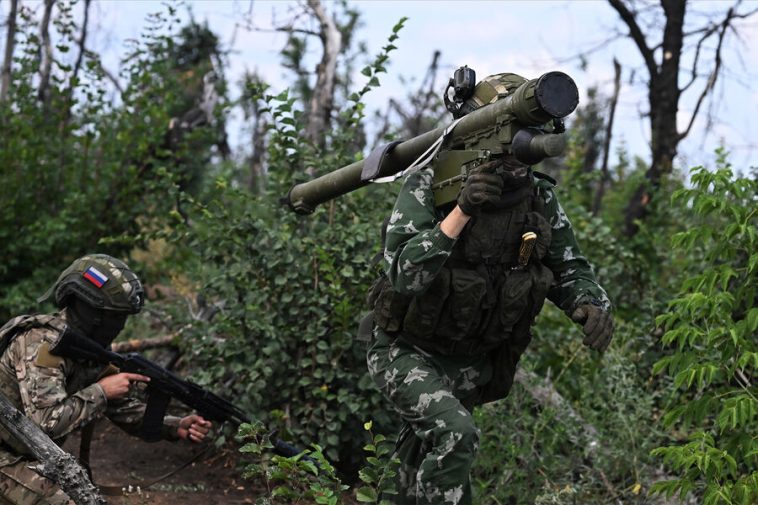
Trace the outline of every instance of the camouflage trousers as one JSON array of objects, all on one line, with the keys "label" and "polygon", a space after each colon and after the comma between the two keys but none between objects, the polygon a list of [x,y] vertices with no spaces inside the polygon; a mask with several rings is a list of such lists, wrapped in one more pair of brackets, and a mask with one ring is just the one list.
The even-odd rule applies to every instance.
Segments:
[{"label": "camouflage trousers", "polygon": [[369,373],[386,398],[390,400],[405,422],[399,436],[395,455],[401,462],[396,482],[398,495],[384,497],[394,504],[467,505],[471,503],[470,469],[477,452],[480,433],[474,423],[471,413],[473,407],[480,402],[482,386],[490,381],[492,374],[491,359],[486,355],[467,357],[452,357],[429,354],[405,342],[402,338],[395,339],[376,327],[373,340],[367,352],[367,361]]},{"label": "camouflage trousers", "polygon": [[73,505],[73,501],[52,481],[44,477],[28,467],[33,462],[22,460],[17,463],[0,468],[0,504],[23,505]]}]

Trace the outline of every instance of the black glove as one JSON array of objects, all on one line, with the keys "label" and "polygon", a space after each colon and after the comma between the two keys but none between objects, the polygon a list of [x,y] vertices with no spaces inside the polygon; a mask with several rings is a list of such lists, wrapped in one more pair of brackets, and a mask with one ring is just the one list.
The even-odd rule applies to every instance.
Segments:
[{"label": "black glove", "polygon": [[593,303],[587,303],[577,307],[571,316],[572,320],[583,325],[583,330],[586,336],[583,340],[584,344],[593,349],[600,351],[604,351],[609,345],[613,335],[614,329],[614,323],[611,314],[603,308]]},{"label": "black glove", "polygon": [[478,214],[483,204],[488,203],[494,203],[498,201],[502,192],[504,181],[500,175],[486,171],[495,166],[498,162],[491,162],[478,167],[477,171],[468,176],[465,184],[458,197],[457,203],[464,214],[471,216]]}]

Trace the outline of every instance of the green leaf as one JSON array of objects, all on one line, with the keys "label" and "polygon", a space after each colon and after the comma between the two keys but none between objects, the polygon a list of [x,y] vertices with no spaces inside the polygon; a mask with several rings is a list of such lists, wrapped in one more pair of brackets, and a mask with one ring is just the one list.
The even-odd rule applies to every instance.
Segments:
[{"label": "green leaf", "polygon": [[378,498],[376,491],[372,488],[364,486],[356,490],[356,498],[358,502],[365,503],[375,503]]},{"label": "green leaf", "polygon": [[361,481],[367,484],[376,484],[379,480],[378,472],[373,468],[369,467],[365,467],[359,471],[359,477]]},{"label": "green leaf", "polygon": [[404,16],[399,19],[399,21],[393,26],[392,31],[393,33],[397,33],[403,28],[404,24],[408,19],[409,18]]},{"label": "green leaf", "polygon": [[288,96],[289,90],[286,89],[281,92],[275,97],[274,98],[275,100],[284,102],[287,100]]}]

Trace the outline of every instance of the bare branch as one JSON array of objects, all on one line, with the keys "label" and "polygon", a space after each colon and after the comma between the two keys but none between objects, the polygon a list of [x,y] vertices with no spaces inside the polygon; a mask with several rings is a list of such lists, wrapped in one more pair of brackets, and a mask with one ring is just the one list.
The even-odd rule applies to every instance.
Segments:
[{"label": "bare branch", "polygon": [[603,162],[601,168],[601,177],[598,185],[593,204],[592,212],[595,216],[599,213],[606,185],[609,179],[609,174],[608,165],[611,140],[616,108],[620,92],[621,82],[621,65],[615,57],[613,61],[615,74],[614,83],[614,92],[611,100],[608,121],[605,134]]},{"label": "bare branch", "polygon": [[112,351],[117,353],[140,352],[150,349],[176,346],[176,340],[181,331],[167,335],[148,339],[132,339],[127,341],[112,343]]},{"label": "bare branch", "polygon": [[69,83],[69,93],[72,93],[79,72],[82,64],[85,52],[85,48],[89,18],[89,11],[91,0],[85,0],[84,5],[84,14],[81,35],[79,41],[79,53],[77,57]]},{"label": "bare branch", "polygon": [[658,71],[658,67],[654,57],[654,53],[648,46],[643,33],[636,21],[635,16],[621,0],[609,0],[610,4],[618,13],[630,31],[630,36],[637,46],[645,62],[647,68],[650,74],[651,78],[656,75]]},{"label": "bare branch", "polygon": [[[540,378],[535,373],[519,367],[516,371],[513,382],[520,384],[541,406],[553,409],[561,413],[563,417],[581,427],[585,443],[584,450],[585,454],[594,459],[599,449],[604,447],[601,443],[598,431],[595,426],[587,422],[575,411],[571,405],[557,390],[548,378]],[[578,445],[583,441],[571,440]]]},{"label": "bare branch", "polygon": [[558,59],[556,60],[558,64],[563,65],[575,60],[585,60],[589,56],[599,51],[606,50],[609,44],[627,36],[617,31],[616,33],[606,38],[578,54],[562,59]]},{"label": "bare branch", "polygon": [[719,25],[716,24],[709,27],[703,31],[704,35],[697,42],[691,73],[691,78],[689,82],[681,88],[680,92],[684,92],[696,81],[699,76],[697,70],[702,46],[706,40],[718,30]]},{"label": "bare branch", "polygon": [[725,35],[733,17],[733,8],[730,8],[725,18],[721,24],[714,62],[714,67],[699,97],[687,127],[679,136],[680,140],[686,137],[689,133],[693,125],[703,102],[709,93],[713,90],[721,68],[722,61],[721,54]]},{"label": "bare branch", "polygon": [[[103,66],[99,58],[95,58],[99,69],[108,80],[110,80],[116,89],[120,94],[124,94],[124,89],[115,74],[114,74]],[[87,51],[88,55],[93,53],[91,51]]]},{"label": "bare branch", "polygon": [[264,33],[295,33],[318,37],[320,37],[320,33],[315,31],[300,28],[296,28],[291,25],[283,25],[271,29],[261,28],[253,28],[253,31]]}]

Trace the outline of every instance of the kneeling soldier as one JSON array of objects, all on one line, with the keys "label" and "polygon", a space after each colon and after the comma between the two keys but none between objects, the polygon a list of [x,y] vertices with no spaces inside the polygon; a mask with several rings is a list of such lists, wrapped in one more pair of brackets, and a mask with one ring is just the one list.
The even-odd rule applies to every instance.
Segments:
[{"label": "kneeling soldier", "polygon": [[[46,315],[18,316],[0,328],[0,392],[60,446],[68,434],[80,429],[104,415],[127,432],[139,436],[145,408],[145,403],[131,395],[134,384],[150,380],[145,376],[128,373],[107,374],[108,369],[90,362],[54,356],[50,351],[68,324],[106,349],[123,328],[128,315],[138,313],[143,306],[144,294],[141,282],[125,263],[106,255],[94,254],[78,259],[60,275],[57,281],[40,301],[52,295],[60,312]],[[29,467],[33,462],[23,447],[13,440],[0,427],[0,500],[16,505],[50,504],[55,505],[71,503],[68,497],[51,481],[40,475]],[[169,416],[164,417],[163,438],[168,440],[187,439],[193,442],[202,442],[212,424],[196,414],[181,418]]]}]

